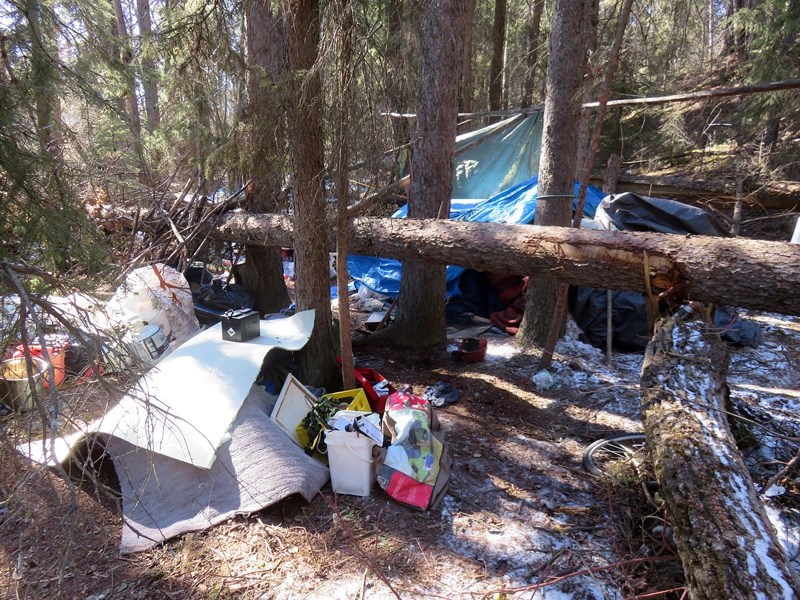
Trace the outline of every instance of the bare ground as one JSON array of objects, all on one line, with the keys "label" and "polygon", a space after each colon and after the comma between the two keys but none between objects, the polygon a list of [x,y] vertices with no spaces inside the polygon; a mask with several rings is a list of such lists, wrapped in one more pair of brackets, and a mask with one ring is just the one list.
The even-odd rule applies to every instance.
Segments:
[{"label": "bare ground", "polygon": [[[36,416],[7,415],[3,422],[5,443],[0,451],[0,598],[177,598],[542,598],[681,598],[684,591],[680,565],[668,536],[664,512],[647,504],[634,477],[599,481],[583,471],[580,458],[588,443],[607,434],[640,430],[637,383],[642,356],[617,354],[609,367],[600,351],[578,342],[573,328],[557,348],[553,388],[538,391],[530,378],[536,373],[536,357],[520,354],[507,336],[487,335],[489,350],[484,363],[463,363],[447,358],[411,362],[397,351],[371,350],[370,362],[395,385],[408,384],[417,392],[441,380],[460,390],[460,401],[438,411],[454,461],[449,493],[437,508],[423,513],[398,505],[377,488],[366,498],[333,494],[328,486],[309,504],[295,497],[254,515],[235,518],[217,527],[178,538],[149,551],[130,556],[119,556],[120,510],[112,492],[72,474],[73,493],[59,474],[30,465],[14,452],[8,439],[35,423]],[[797,371],[800,330],[797,320],[753,314],[765,326],[762,348],[736,350],[730,372],[733,396],[758,412],[764,401],[772,402],[772,413],[783,411],[782,433],[795,436],[800,376]],[[770,437],[752,459],[757,482],[779,470],[787,451]],[[104,405],[111,393],[83,388],[73,390],[75,407]],[[790,479],[783,509],[797,511],[797,479]],[[106,463],[102,481],[114,490],[113,470]]]}]

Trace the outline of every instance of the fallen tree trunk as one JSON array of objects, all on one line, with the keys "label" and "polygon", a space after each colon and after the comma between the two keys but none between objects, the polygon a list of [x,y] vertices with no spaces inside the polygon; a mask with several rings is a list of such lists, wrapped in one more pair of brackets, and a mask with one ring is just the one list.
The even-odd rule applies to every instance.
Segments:
[{"label": "fallen tree trunk", "polygon": [[[354,220],[350,246],[352,253],[401,259],[415,259],[462,266],[482,271],[553,277],[574,284],[631,291],[646,292],[648,282],[651,291],[677,301],[688,299],[795,315],[800,314],[800,245],[742,239],[632,232],[609,232],[566,228],[434,220],[362,218]],[[227,213],[210,235],[217,239],[256,245],[293,246],[292,219],[279,215],[254,215],[246,213]],[[319,240],[334,249],[331,237],[335,228],[330,226],[328,239]]]},{"label": "fallen tree trunk", "polygon": [[775,535],[764,508],[730,431],[726,417],[726,389],[727,351],[716,333],[709,332],[702,322],[671,318],[659,321],[645,357],[641,380],[642,405],[647,443],[689,588],[692,600],[779,598],[797,598],[800,594],[800,578],[789,562]]},{"label": "fallen tree trunk", "polygon": [[[736,182],[732,178],[729,182],[725,180],[703,181],[701,185],[693,178],[676,176],[637,178],[620,175],[617,192],[631,192],[641,195],[669,198],[687,202],[700,202],[709,204],[722,209],[729,208],[736,200]],[[764,209],[779,210],[795,210],[800,202],[800,184],[792,181],[770,181],[761,183],[757,181],[746,187],[745,203],[749,206],[757,206]],[[591,180],[593,185],[602,185],[602,181],[598,176]]]}]

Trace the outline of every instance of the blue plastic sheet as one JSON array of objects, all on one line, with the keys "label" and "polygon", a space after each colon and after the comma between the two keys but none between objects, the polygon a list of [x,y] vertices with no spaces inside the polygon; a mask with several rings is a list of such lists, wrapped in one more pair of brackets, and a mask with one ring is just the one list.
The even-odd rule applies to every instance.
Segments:
[{"label": "blue plastic sheet", "polygon": [[[459,203],[456,210],[451,212],[451,219],[473,222],[493,222],[515,224],[532,223],[534,218],[538,191],[538,176],[533,176],[527,180],[508,189],[482,202],[470,203]],[[358,256],[348,256],[348,271],[357,285],[364,285],[377,292],[393,297],[399,294],[402,271],[402,262],[393,259]],[[584,213],[587,218],[594,218],[595,211],[605,195],[597,188],[590,186],[587,191]],[[448,266],[446,272],[447,287],[446,294],[448,298],[458,294],[458,282],[465,268],[457,266]],[[393,214],[393,218],[404,218],[408,212],[405,205]],[[576,181],[574,189],[573,210],[577,207],[577,197],[580,185]]]}]

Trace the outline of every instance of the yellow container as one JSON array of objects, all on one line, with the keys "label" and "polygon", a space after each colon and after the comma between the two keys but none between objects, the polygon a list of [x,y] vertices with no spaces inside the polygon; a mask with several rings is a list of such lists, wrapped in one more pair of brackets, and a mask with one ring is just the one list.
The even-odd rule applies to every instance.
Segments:
[{"label": "yellow container", "polygon": [[349,402],[347,406],[347,410],[352,410],[366,412],[372,412],[366,394],[362,388],[356,388],[358,389],[347,390],[323,395],[321,399],[331,399],[340,403]]}]

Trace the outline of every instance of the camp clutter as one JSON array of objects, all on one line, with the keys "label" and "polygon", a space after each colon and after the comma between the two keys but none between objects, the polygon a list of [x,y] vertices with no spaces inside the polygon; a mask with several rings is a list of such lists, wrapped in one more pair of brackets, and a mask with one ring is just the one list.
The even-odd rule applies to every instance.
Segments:
[{"label": "camp clutter", "polygon": [[[435,506],[445,493],[449,482],[450,459],[438,420],[428,399],[414,394],[409,390],[398,392],[376,371],[370,369],[358,379],[365,387],[316,397],[291,374],[287,378],[273,408],[271,419],[298,445],[315,458],[329,465],[333,492],[361,496],[370,495],[375,482],[393,499],[403,504],[422,510]],[[391,393],[380,396],[373,386]]]},{"label": "camp clutter", "polygon": [[[36,399],[52,386],[59,387],[88,381],[96,370],[101,373],[119,372],[135,366],[152,367],[177,347],[200,331],[200,326],[194,314],[189,286],[182,274],[167,265],[157,263],[133,270],[108,301],[104,302],[85,294],[73,294],[67,297],[51,296],[46,299],[63,320],[58,320],[45,313],[38,314],[44,334],[31,325],[26,327],[26,334],[4,349],[0,369],[0,404],[9,409],[28,412],[36,407]],[[0,323],[5,331],[13,331],[23,311],[19,298],[12,298],[3,306]],[[63,325],[68,320],[73,328],[68,333]]]}]

